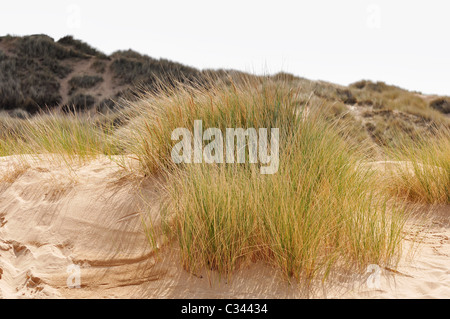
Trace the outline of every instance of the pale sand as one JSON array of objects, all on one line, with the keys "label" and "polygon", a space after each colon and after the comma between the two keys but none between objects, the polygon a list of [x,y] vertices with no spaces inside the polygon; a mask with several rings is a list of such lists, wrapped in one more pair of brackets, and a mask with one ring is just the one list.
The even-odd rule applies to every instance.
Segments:
[{"label": "pale sand", "polygon": [[[424,242],[415,252],[414,260],[405,253],[396,272],[381,269],[380,289],[366,286],[367,276],[348,276],[327,288],[317,285],[313,292],[294,284],[289,284],[272,268],[263,264],[252,264],[234,274],[230,282],[211,273],[191,275],[183,270],[177,256],[176,247],[162,245],[162,249],[157,255],[152,251],[144,233],[141,217],[147,213],[158,219],[158,188],[155,180],[140,181],[127,175],[113,162],[105,158],[94,160],[88,164],[74,164],[71,171],[67,166],[49,158],[24,166],[20,165],[17,157],[0,158],[0,297],[7,298],[289,298],[316,297],[339,298],[450,298],[450,206],[441,207],[430,214],[426,219],[430,227],[420,235]],[[69,288],[68,284],[75,284],[71,265],[79,266],[81,288]],[[151,210],[147,212],[143,210],[142,198],[146,198]],[[411,229],[423,221],[419,217],[407,226]],[[411,242],[405,239],[405,252]]]}]

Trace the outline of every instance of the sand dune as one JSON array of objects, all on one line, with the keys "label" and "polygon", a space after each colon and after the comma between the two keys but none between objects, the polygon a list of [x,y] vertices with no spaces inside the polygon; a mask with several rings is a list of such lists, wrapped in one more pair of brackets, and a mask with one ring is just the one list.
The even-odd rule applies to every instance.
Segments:
[{"label": "sand dune", "polygon": [[[67,267],[73,264],[80,265],[82,269],[82,286],[107,288],[119,284],[125,280],[129,285],[143,282],[149,275],[144,270],[148,264],[152,264],[151,252],[142,229],[139,207],[140,196],[133,181],[126,181],[126,176],[118,176],[118,166],[107,160],[98,160],[87,166],[81,166],[70,172],[64,164],[53,168],[50,162],[37,164],[22,170],[15,180],[3,185],[0,195],[0,214],[2,221],[0,232],[0,267],[3,272],[0,282],[0,290],[4,297],[27,296],[62,296],[68,276]],[[2,163],[4,167],[9,164],[8,159],[3,159]]]},{"label": "sand dune", "polygon": [[[450,206],[438,207],[428,215],[429,227],[419,235],[423,242],[415,252],[414,258],[405,253],[396,271],[382,269],[380,287],[373,289],[366,286],[366,277],[344,281],[323,290],[307,291],[294,284],[289,284],[267,265],[253,264],[237,272],[230,281],[210,273],[191,275],[184,271],[179,264],[176,247],[168,246],[155,253],[148,243],[141,218],[147,214],[158,220],[158,184],[153,180],[142,181],[127,175],[115,162],[102,157],[85,164],[73,164],[71,170],[59,160],[42,159],[22,164],[19,157],[0,158],[0,297],[7,298],[248,298],[350,297],[355,298],[450,298]],[[409,222],[411,231],[421,225],[423,219],[419,216]],[[405,238],[405,252],[411,244],[412,234]],[[143,198],[150,204],[151,211],[144,211]]]}]

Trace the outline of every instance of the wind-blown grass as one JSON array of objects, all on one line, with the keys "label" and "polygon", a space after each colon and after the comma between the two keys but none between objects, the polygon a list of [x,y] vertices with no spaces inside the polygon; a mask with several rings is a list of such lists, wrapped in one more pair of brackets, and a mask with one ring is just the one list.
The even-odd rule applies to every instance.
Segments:
[{"label": "wind-blown grass", "polygon": [[[247,82],[240,87],[232,86],[216,86],[208,89],[188,87],[154,95],[143,95],[139,101],[130,103],[132,117],[128,119],[129,125],[118,133],[120,140],[126,140],[124,147],[128,152],[136,155],[147,173],[153,174],[173,165],[170,155],[174,144],[171,140],[171,134],[174,129],[184,127],[192,130],[194,120],[202,120],[204,127],[214,127],[223,130],[227,128],[243,128],[252,127],[256,129],[263,128],[283,127],[285,129],[279,134],[288,133],[298,120],[295,112],[300,113],[302,108],[292,108],[288,101],[293,101],[296,91],[284,86],[276,85],[269,81]],[[124,135],[129,137],[124,139]]]},{"label": "wind-blown grass", "polygon": [[444,129],[435,136],[422,137],[416,140],[407,140],[397,147],[388,151],[391,157],[399,161],[403,164],[398,166],[391,174],[389,182],[389,189],[392,193],[405,198],[411,201],[422,203],[441,204],[450,204],[450,131]]},{"label": "wind-blown grass", "polygon": [[116,153],[117,150],[112,138],[112,124],[108,122],[105,117],[102,121],[92,118],[88,115],[74,113],[62,115],[55,112],[47,114],[43,114],[27,119],[15,119],[3,117],[1,125],[3,130],[0,134],[0,156],[20,154],[54,154],[83,157],[94,156],[100,154],[110,155]]},{"label": "wind-blown grass", "polygon": [[236,166],[225,164],[218,166],[203,165],[189,166],[183,171],[170,176],[166,212],[171,231],[180,244],[184,267],[195,272],[204,267],[226,273],[230,273],[246,260],[263,260],[279,268],[286,276],[301,279],[326,276],[331,269],[340,266],[350,267],[394,263],[400,248],[401,232],[403,223],[400,211],[388,209],[386,199],[376,195],[373,174],[358,165],[353,153],[345,151],[344,144],[339,136],[331,134],[325,126],[317,124],[304,124],[294,139],[281,155],[280,171],[273,175],[260,175],[256,167]]},{"label": "wind-blown grass", "polygon": [[[331,124],[311,110],[309,105],[299,105],[295,91],[288,86],[267,81],[207,90],[179,90],[170,95],[144,97],[133,105],[138,116],[130,120],[128,128],[120,133],[131,138],[125,147],[135,153],[147,174],[162,173],[166,178],[165,187],[167,194],[163,207],[166,234],[180,244],[183,267],[193,272],[206,267],[229,275],[243,263],[258,260],[274,265],[288,277],[299,279],[325,278],[331,270],[340,267],[363,267],[369,264],[395,264],[400,250],[401,232],[403,225],[402,210],[388,204],[388,200],[377,189],[375,176],[366,166],[360,165],[362,153],[348,143],[336,125]],[[228,128],[280,128],[280,169],[274,175],[261,175],[257,164],[188,164],[177,166],[171,163],[170,152],[173,145],[170,135],[175,128],[182,127],[192,129],[194,120],[202,120],[204,127]]]}]

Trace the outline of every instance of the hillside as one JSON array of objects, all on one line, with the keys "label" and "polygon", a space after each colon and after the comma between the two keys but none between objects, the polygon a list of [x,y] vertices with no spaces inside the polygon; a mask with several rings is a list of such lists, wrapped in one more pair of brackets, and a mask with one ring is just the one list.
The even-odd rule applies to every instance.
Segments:
[{"label": "hillside", "polygon": [[130,88],[139,85],[152,88],[156,84],[157,78],[169,78],[183,82],[191,81],[197,84],[202,77],[201,71],[163,59],[157,60],[132,51],[118,51],[109,56],[98,51],[87,44],[68,36],[57,41],[45,35],[33,35],[24,37],[0,37],[0,110],[22,109],[29,113],[34,113],[42,109],[60,106],[73,106],[77,110],[82,110],[94,108],[101,110],[111,105],[110,100],[126,94]]},{"label": "hillside", "polygon": [[[155,59],[130,50],[126,51],[118,51],[108,56],[85,43],[70,36],[63,37],[57,41],[46,35],[33,35],[21,37],[7,36],[0,38],[0,112],[10,117],[22,119],[41,111],[58,110],[92,111],[103,113],[123,107],[126,103],[114,103],[122,98],[135,100],[137,90],[156,91],[161,85],[172,86],[179,82],[202,86],[216,80],[237,82],[251,78],[264,78],[232,70],[200,70],[164,59]],[[352,120],[352,135],[359,141],[369,138],[379,145],[395,144],[399,132],[415,137],[450,125],[450,98],[424,95],[417,92],[412,92],[381,82],[360,81],[346,87],[321,81],[312,81],[285,73],[278,73],[271,78],[289,83],[296,90],[299,104],[309,103],[330,107],[330,116],[343,118]]]}]

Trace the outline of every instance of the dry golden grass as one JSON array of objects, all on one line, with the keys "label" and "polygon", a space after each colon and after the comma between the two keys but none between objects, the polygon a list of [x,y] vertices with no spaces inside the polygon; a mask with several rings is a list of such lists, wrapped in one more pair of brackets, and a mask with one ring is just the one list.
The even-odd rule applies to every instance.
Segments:
[{"label": "dry golden grass", "polygon": [[417,140],[408,139],[398,146],[387,151],[393,159],[400,161],[403,165],[398,165],[396,170],[393,171],[388,182],[390,192],[398,196],[404,197],[411,201],[422,203],[441,204],[450,204],[450,130],[442,130],[434,136],[423,137]]},{"label": "dry golden grass", "polygon": [[[162,96],[143,96],[139,102],[131,105],[138,115],[129,120],[129,126],[120,132],[121,136],[130,136],[125,148],[137,156],[147,174],[161,173],[166,177],[164,215],[166,235],[179,243],[184,267],[193,272],[206,267],[229,275],[244,262],[259,260],[274,265],[288,277],[299,279],[326,278],[332,269],[357,267],[361,269],[371,263],[388,265],[396,263],[400,250],[401,232],[404,222],[402,208],[387,204],[388,199],[378,189],[373,172],[358,163],[366,156],[345,139],[346,129],[326,120],[319,112],[322,108],[298,103],[297,91],[285,83],[268,81],[246,83],[229,87],[216,87],[211,90],[178,90]],[[177,166],[171,163],[170,152],[173,145],[170,135],[175,128],[182,127],[192,129],[194,120],[202,120],[204,127],[280,128],[280,170],[274,175],[260,175],[258,164],[197,164]]]},{"label": "dry golden grass", "polygon": [[4,156],[16,154],[61,154],[70,156],[85,157],[94,156],[100,154],[113,154],[117,151],[111,137],[113,126],[105,115],[100,121],[90,116],[77,113],[63,114],[54,111],[53,113],[41,114],[28,119],[16,119],[4,116],[0,120],[3,129],[0,135],[0,156]]},{"label": "dry golden grass", "polygon": [[[274,265],[288,277],[299,279],[326,278],[330,271],[341,267],[362,269],[369,264],[394,265],[400,255],[404,214],[402,206],[391,199],[368,166],[364,164],[370,151],[369,146],[360,141],[366,138],[353,126],[352,117],[346,116],[345,106],[323,98],[307,96],[302,89],[279,80],[254,78],[227,85],[216,84],[205,88],[180,87],[141,95],[139,100],[124,105],[124,111],[110,116],[91,117],[78,114],[54,114],[19,120],[8,119],[0,137],[0,156],[15,154],[61,154],[71,157],[89,158],[98,155],[130,155],[139,160],[140,167],[129,167],[130,171],[148,175],[159,174],[163,176],[163,216],[165,235],[180,245],[183,266],[190,271],[206,268],[229,274],[246,262],[261,261]],[[260,175],[259,164],[217,164],[177,165],[172,162],[171,151],[175,143],[171,138],[172,131],[180,126],[192,130],[194,120],[202,120],[204,128],[280,128],[280,167],[275,175]],[[393,182],[396,194],[406,194],[409,199],[430,202],[448,202],[449,150],[448,134],[430,143],[426,141],[404,144],[404,148],[389,153],[393,159],[412,161],[415,175],[399,174]],[[150,241],[155,245],[157,236],[151,226],[148,233]],[[383,98],[398,100],[402,96],[386,96]],[[335,121],[330,114],[338,115],[339,121]]]}]

